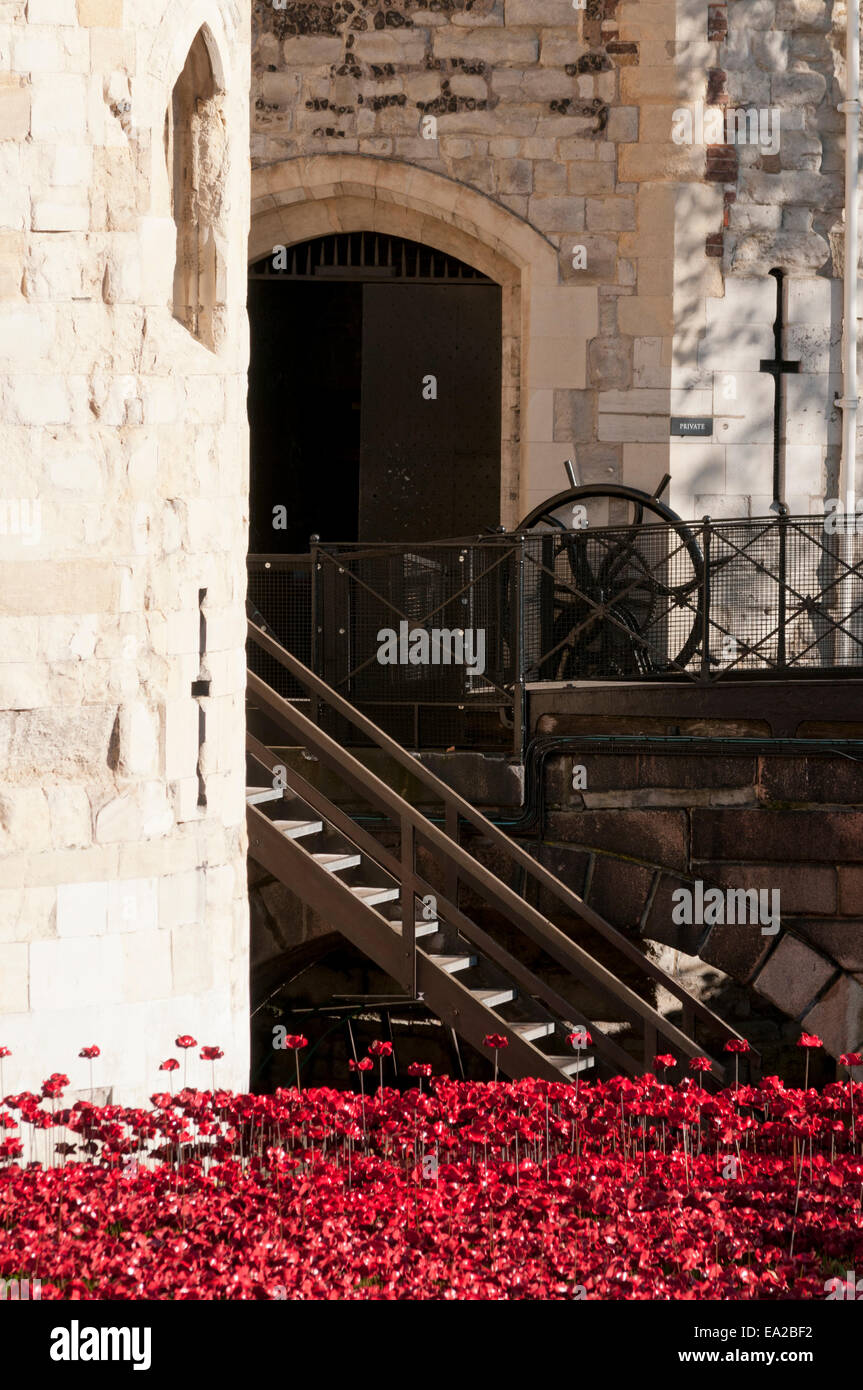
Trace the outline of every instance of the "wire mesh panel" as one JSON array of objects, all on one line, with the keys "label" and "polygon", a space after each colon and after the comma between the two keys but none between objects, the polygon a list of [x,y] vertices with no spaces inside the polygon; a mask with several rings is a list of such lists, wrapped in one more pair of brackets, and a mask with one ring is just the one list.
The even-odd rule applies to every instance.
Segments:
[{"label": "wire mesh panel", "polygon": [[[293,556],[249,556],[248,568],[247,615],[256,625],[264,627],[279,643],[306,665],[312,666],[312,561],[310,555]],[[252,643],[246,645],[249,668],[287,699],[306,699],[306,694],[277,661]]]},{"label": "wire mesh panel", "polygon": [[550,530],[526,539],[524,631],[525,675],[527,680],[619,679],[686,670],[700,639],[703,563],[697,541],[688,529],[656,525],[566,531]]},{"label": "wire mesh panel", "polygon": [[376,709],[384,727],[412,743],[422,735],[434,746],[464,746],[468,735],[498,744],[506,740],[507,721],[518,676],[512,607],[517,592],[521,542],[491,538],[488,544],[443,543],[430,545],[322,548],[315,553],[319,672],[355,705]]},{"label": "wire mesh panel", "polygon": [[[253,557],[249,572],[250,617],[400,742],[410,747],[517,748],[521,687],[531,681],[669,679],[714,682],[757,673],[780,678],[797,673],[863,671],[863,535],[826,532],[822,518],[812,517],[547,530],[461,542],[324,546],[306,557]],[[252,669],[288,699],[303,698],[277,663],[255,648],[249,655]],[[354,743],[357,735],[333,723],[331,733]]]},{"label": "wire mesh panel", "polygon": [[709,527],[709,660],[717,675],[732,671],[827,669],[863,665],[863,535],[828,534],[820,517],[796,519],[786,518],[714,523]]}]

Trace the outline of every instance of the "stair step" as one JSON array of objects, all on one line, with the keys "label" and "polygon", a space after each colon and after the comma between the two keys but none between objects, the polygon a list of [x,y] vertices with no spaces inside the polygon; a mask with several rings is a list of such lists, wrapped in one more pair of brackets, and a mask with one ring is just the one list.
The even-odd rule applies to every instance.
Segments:
[{"label": "stair step", "polygon": [[275,827],[288,838],[297,839],[302,837],[321,833],[323,829],[323,821],[291,820],[278,820],[273,822]]},{"label": "stair step", "polygon": [[507,1023],[508,1028],[519,1035],[523,1040],[528,1042],[554,1034],[556,1025],[553,1020],[545,1021]]},{"label": "stair step", "polygon": [[312,854],[312,858],[323,868],[332,874],[349,868],[358,867],[362,861],[362,857],[359,853],[331,852],[320,852]]},{"label": "stair step", "polygon": [[453,974],[463,970],[469,969],[476,965],[477,957],[469,955],[435,955],[428,957],[434,964],[449,974]]},{"label": "stair step", "polygon": [[280,787],[266,786],[268,787],[246,787],[246,800],[248,805],[257,805],[277,800],[283,799],[284,793],[283,789]]},{"label": "stair step", "polygon": [[[440,926],[439,922],[435,921],[430,922],[423,919],[415,922],[415,934],[416,938],[424,937],[436,933],[440,930]],[[389,923],[397,933],[401,935],[402,929],[402,923],[401,919],[393,919]]]},{"label": "stair step", "polygon": [[401,890],[398,886],[389,888],[379,886],[359,885],[350,885],[351,892],[363,901],[367,906],[375,906],[379,904],[393,901],[399,898]]},{"label": "stair step", "polygon": [[486,1007],[492,1010],[500,1005],[514,1001],[517,993],[515,988],[486,988],[474,989],[470,991],[473,997]]},{"label": "stair step", "polygon": [[568,1075],[573,1075],[594,1068],[594,1057],[575,1057],[571,1055],[564,1056],[548,1056],[546,1060]]}]

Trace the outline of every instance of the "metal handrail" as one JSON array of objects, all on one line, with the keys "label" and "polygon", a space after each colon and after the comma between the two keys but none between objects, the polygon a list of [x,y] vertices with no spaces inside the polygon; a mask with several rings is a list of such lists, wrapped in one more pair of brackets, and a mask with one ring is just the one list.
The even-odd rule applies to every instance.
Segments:
[{"label": "metal handrail", "polygon": [[[643,955],[636,945],[584,903],[582,899],[510,839],[487,818],[255,624],[249,623],[249,638],[282,665],[312,695],[338,713],[425,786],[459,818],[463,818],[570,912],[604,937],[643,973],[682,1002],[685,1014],[699,1019],[726,1041],[742,1036],[686,991],[680,983]],[[373,790],[399,821],[405,815],[430,843],[442,849],[456,863],[460,877],[498,901],[528,935],[568,969],[587,973],[621,1004],[625,1003],[644,1019],[656,1023],[666,1037],[673,1027],[542,915],[475,860],[453,838],[435,826],[304,715],[250,671],[248,689],[289,726],[322,751],[344,772],[349,772],[365,791]],[[695,1055],[689,1040],[680,1033],[682,1051]]]}]

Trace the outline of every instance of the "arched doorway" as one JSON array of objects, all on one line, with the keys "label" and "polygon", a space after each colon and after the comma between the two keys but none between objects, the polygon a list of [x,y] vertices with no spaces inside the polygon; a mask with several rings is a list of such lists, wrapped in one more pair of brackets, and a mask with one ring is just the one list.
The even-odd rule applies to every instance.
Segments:
[{"label": "arched doorway", "polygon": [[251,547],[261,553],[294,553],[306,549],[311,532],[336,541],[426,540],[481,532],[500,521],[501,469],[502,297],[501,285],[459,258],[410,239],[378,230],[334,233],[275,249],[251,265],[249,291],[251,346],[249,406],[252,468]]}]

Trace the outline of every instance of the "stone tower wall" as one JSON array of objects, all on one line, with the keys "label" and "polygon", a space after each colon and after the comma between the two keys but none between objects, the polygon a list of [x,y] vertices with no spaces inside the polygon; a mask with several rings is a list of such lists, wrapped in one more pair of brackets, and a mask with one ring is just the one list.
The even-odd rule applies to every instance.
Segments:
[{"label": "stone tower wall", "polygon": [[[236,0],[4,0],[0,5],[0,415],[4,421],[0,490],[0,1042],[13,1049],[4,1078],[12,1090],[61,1069],[83,1090],[90,1084],[86,1063],[74,1060],[84,1044],[102,1047],[93,1080],[125,1099],[151,1093],[181,1031],[226,1051],[216,1080],[245,1085],[248,1059],[244,793],[244,608],[248,486],[244,229],[248,223],[249,6]],[[182,258],[207,267],[207,340],[175,316],[172,140],[189,140],[188,195],[177,196],[178,216],[192,218]],[[202,94],[165,125],[174,87],[203,25]]]},{"label": "stone tower wall", "polygon": [[[253,9],[253,210],[263,221],[254,254],[280,237],[273,206],[291,207],[295,215],[280,239],[362,224],[332,207],[329,225],[300,216],[299,204],[316,196],[300,167],[333,164],[332,195],[349,190],[368,158],[384,168],[388,231],[399,231],[399,210],[411,207],[419,170],[476,192],[486,205],[534,230],[552,254],[550,265],[518,267],[505,337],[503,522],[509,523],[563,484],[562,459],[575,452],[582,481],[622,481],[651,488],[670,470],[672,505],[685,516],[763,515],[773,495],[773,382],[758,366],[772,355],[776,294],[771,268],[785,270],[786,356],[801,361],[799,375],[787,378],[788,433],[786,498],[795,513],[818,511],[837,486],[841,336],[842,210],[844,8],[803,0],[587,0],[580,9],[569,0],[360,0],[279,5],[257,0]],[[780,112],[779,149],[737,142],[677,144],[672,137],[675,110],[698,107]],[[669,416],[713,417],[714,433],[705,439],[670,439]],[[428,203],[426,231],[443,245],[450,220],[442,184],[437,207]],[[479,248],[496,248],[496,226],[471,211]],[[586,266],[573,264],[577,247],[585,248]],[[434,139],[422,123],[435,117]]]}]

